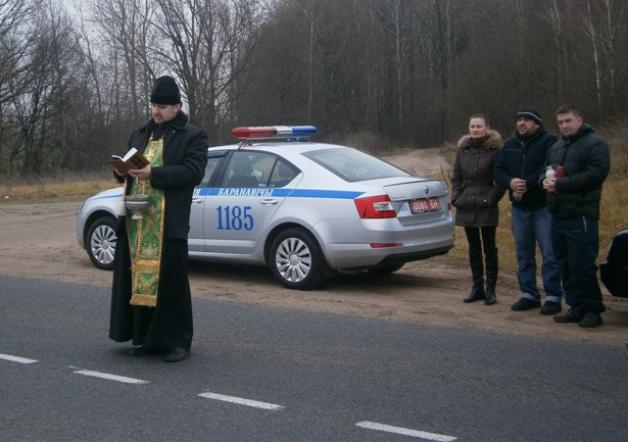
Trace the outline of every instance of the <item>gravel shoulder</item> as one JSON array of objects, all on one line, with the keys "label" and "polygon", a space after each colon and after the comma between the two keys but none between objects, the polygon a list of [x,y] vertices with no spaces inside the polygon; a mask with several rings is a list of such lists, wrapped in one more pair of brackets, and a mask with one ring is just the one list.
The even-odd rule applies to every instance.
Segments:
[{"label": "gravel shoulder", "polygon": [[[560,325],[535,311],[514,313],[509,306],[518,299],[517,283],[514,269],[501,269],[497,292],[498,304],[488,307],[481,303],[465,304],[461,300],[469,287],[470,274],[465,263],[446,255],[427,260],[410,263],[393,275],[375,276],[364,273],[344,274],[328,282],[320,289],[306,292],[283,289],[274,281],[269,270],[259,267],[221,265],[205,262],[191,262],[190,280],[194,296],[226,300],[231,302],[263,304],[279,307],[364,316],[412,322],[483,330],[490,333],[526,335],[611,345],[624,345],[628,340],[628,300],[604,295],[608,310],[604,315],[605,325],[599,329],[585,330],[574,324]],[[112,273],[95,268],[75,239],[75,220],[82,201],[65,201],[24,203],[2,200],[0,206],[0,275],[45,279],[99,286],[111,285]],[[440,174],[444,163],[438,149],[425,149],[418,160],[416,151],[404,151],[385,158],[418,173],[434,176]],[[456,241],[464,241],[459,233]]]}]

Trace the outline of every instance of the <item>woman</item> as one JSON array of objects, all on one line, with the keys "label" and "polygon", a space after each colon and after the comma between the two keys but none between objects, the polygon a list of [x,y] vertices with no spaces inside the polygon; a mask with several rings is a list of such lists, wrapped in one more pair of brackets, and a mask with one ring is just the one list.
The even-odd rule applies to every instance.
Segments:
[{"label": "woman", "polygon": [[[498,203],[505,191],[495,183],[493,171],[502,140],[499,133],[489,129],[486,118],[483,114],[473,114],[469,121],[469,134],[459,139],[452,181],[452,203],[456,208],[456,225],[464,227],[469,247],[469,256],[470,266],[473,277],[473,286],[463,302],[473,302],[484,299],[485,305],[493,305],[496,301],[495,289],[498,271],[498,253],[495,241],[498,221]],[[484,286],[484,277],[486,273],[486,290]]]}]

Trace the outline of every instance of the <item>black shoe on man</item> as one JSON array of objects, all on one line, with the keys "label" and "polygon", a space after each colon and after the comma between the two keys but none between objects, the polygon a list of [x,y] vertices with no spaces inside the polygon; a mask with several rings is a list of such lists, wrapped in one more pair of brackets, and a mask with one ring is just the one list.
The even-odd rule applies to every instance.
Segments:
[{"label": "black shoe on man", "polygon": [[131,356],[135,357],[139,357],[152,355],[157,353],[156,349],[152,347],[143,346],[139,346],[137,347],[133,347],[128,350],[128,354]]},{"label": "black shoe on man", "polygon": [[518,300],[518,301],[513,304],[512,303],[511,309],[514,311],[523,311],[532,309],[540,307],[540,301],[528,299],[528,298],[523,297]]},{"label": "black shoe on man", "polygon": [[164,355],[163,360],[166,362],[178,362],[187,359],[190,355],[190,350],[180,347],[174,347],[169,352]]},{"label": "black shoe on man", "polygon": [[554,315],[560,312],[562,308],[561,304],[560,302],[546,301],[542,306],[540,310],[540,314],[547,315]]},{"label": "black shoe on man", "polygon": [[600,314],[596,312],[587,312],[579,322],[579,326],[585,328],[593,328],[601,326],[604,323]]},{"label": "black shoe on man", "polygon": [[584,315],[583,311],[579,308],[574,306],[569,309],[565,314],[561,315],[554,316],[553,318],[555,322],[560,323],[580,322],[583,319]]}]

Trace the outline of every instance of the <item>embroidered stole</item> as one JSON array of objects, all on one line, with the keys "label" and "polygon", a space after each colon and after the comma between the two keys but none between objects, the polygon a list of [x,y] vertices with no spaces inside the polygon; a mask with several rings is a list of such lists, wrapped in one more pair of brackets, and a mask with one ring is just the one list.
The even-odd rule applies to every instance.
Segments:
[{"label": "embroidered stole", "polygon": [[[165,216],[165,200],[163,191],[152,188],[149,180],[127,180],[126,186],[130,186],[129,194],[146,194],[150,196],[149,208],[143,212],[143,218],[134,221],[130,216],[126,216],[126,225],[127,229],[131,262],[132,280],[132,296],[129,304],[136,306],[156,307],[157,302],[163,242],[163,235]],[[144,152],[144,156],[150,161],[151,167],[163,166],[163,137],[158,140],[151,139]]]}]

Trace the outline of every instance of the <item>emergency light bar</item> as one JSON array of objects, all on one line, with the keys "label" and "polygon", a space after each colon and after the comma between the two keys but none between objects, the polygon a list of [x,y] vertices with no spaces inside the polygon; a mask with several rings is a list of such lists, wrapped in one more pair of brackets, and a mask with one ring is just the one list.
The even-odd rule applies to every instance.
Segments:
[{"label": "emergency light bar", "polygon": [[256,139],[287,138],[301,138],[315,135],[317,130],[316,127],[309,125],[301,125],[299,126],[259,126],[237,127],[232,130],[232,136],[239,139],[243,139],[247,140]]}]

